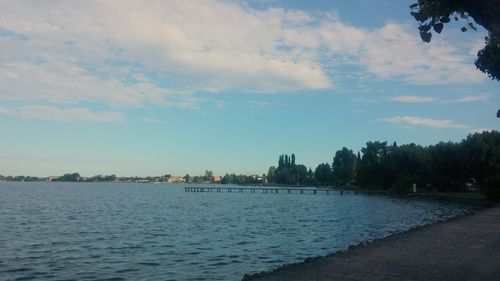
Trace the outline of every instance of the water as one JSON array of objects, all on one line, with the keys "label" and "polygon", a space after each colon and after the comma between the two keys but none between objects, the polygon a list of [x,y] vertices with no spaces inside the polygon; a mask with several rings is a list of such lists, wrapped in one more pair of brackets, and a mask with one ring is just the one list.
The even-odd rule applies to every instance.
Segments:
[{"label": "water", "polygon": [[430,223],[462,214],[466,208],[462,205],[413,200],[404,200],[378,196],[352,195],[329,195],[209,193],[186,193],[180,185],[69,183],[18,183],[0,182],[0,280],[240,280],[244,273],[271,269],[286,263],[301,261],[308,257],[328,254],[364,240],[384,237],[410,228],[417,225]]}]

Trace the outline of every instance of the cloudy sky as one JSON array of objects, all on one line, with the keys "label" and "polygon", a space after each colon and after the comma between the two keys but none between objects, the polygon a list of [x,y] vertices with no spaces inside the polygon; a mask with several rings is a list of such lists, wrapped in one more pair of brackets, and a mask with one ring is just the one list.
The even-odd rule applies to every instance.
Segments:
[{"label": "cloudy sky", "polygon": [[495,115],[500,103],[499,84],[477,70],[473,64],[477,50],[482,48],[485,31],[459,32],[463,23],[446,25],[441,35],[434,35],[431,44],[422,43],[408,7],[415,1],[335,0],[316,1],[280,0],[226,1],[205,0],[137,1],[18,1],[0,0],[0,174],[48,176],[77,171],[83,175],[106,174],[128,175],[201,174],[208,168],[218,175],[226,172],[263,174],[284,153],[296,153],[297,161],[313,168],[320,162],[331,162],[335,151],[345,146],[357,151],[369,140],[428,145],[443,141],[459,141],[471,132],[500,128],[500,123]]}]

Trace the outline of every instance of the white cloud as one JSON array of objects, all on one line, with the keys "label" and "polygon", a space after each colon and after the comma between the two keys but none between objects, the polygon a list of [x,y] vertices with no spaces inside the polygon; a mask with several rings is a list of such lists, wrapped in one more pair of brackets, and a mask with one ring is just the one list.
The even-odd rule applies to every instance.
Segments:
[{"label": "white cloud", "polygon": [[103,101],[114,106],[124,106],[133,107],[140,106],[146,98],[146,94],[141,90],[145,87],[140,84],[128,87],[120,81],[116,79],[104,79],[91,75],[81,68],[66,61],[48,61],[40,66],[33,63],[23,62],[4,64],[0,69],[0,98],[6,100],[41,100],[60,103],[76,103],[82,101]]},{"label": "white cloud", "polygon": [[12,115],[27,119],[49,120],[62,122],[85,121],[100,123],[114,122],[123,123],[125,119],[122,113],[113,111],[106,111],[99,113],[93,112],[86,108],[81,107],[77,108],[68,108],[64,109],[43,105],[25,105],[15,110],[3,108],[0,108],[0,114]]},{"label": "white cloud", "polygon": [[434,102],[435,100],[435,98],[423,96],[415,96],[408,95],[404,96],[395,96],[390,98],[391,101],[399,102],[404,103],[425,103]]},{"label": "white cloud", "polygon": [[333,13],[309,13],[304,11],[275,8],[255,10],[239,2],[209,0],[169,1],[152,0],[147,2],[131,0],[53,2],[49,5],[36,1],[0,1],[3,10],[0,16],[0,27],[29,38],[23,41],[0,36],[0,100],[42,101],[56,103],[101,102],[113,106],[140,107],[149,104],[195,108],[199,106],[199,100],[192,94],[198,91],[215,92],[233,90],[267,93],[326,89],[334,87],[335,72],[326,72],[327,68],[337,68],[344,64],[354,64],[380,79],[403,79],[410,83],[421,84],[476,82],[484,78],[467,59],[471,58],[438,38],[430,44],[424,44],[410,27],[396,23],[388,23],[378,29],[371,30],[359,28],[345,23]]},{"label": "white cloud", "polygon": [[365,66],[368,72],[375,74],[378,77],[383,79],[392,78],[401,78],[411,83],[418,84],[440,84],[470,82],[478,82],[484,80],[484,75],[477,71],[473,65],[468,61],[469,55],[460,55],[456,49],[449,44],[444,43],[440,37],[433,41],[432,44],[425,44],[413,33],[408,31],[408,27],[395,23],[389,23],[381,28],[369,33],[364,41],[359,63]]},{"label": "white cloud", "polygon": [[[308,30],[308,14],[300,11],[287,11],[282,9],[254,10],[229,2],[208,0],[204,1],[153,1],[146,3],[139,1],[76,1],[69,3],[54,3],[50,5],[39,5],[35,2],[5,2],[0,25],[33,38],[30,43],[55,54],[54,50],[82,59],[97,61],[115,56],[137,62],[152,71],[160,71],[174,77],[178,81],[189,82],[197,88],[208,88],[220,90],[236,88],[254,91],[286,91],[300,89],[321,89],[330,87],[331,83],[319,63],[300,50],[317,45],[310,45],[316,36]],[[76,44],[67,46],[62,43],[72,39]],[[121,50],[115,55],[113,49]]]},{"label": "white cloud", "polygon": [[473,56],[477,56],[478,51],[484,48],[485,46],[485,42],[484,38],[479,38],[475,40],[474,41],[469,51],[469,55]]},{"label": "white cloud", "polygon": [[405,116],[401,117],[397,117],[387,118],[382,119],[382,121],[390,123],[402,124],[410,126],[422,126],[434,128],[446,128],[463,129],[467,129],[468,126],[461,124],[456,123],[450,120],[441,120],[437,119],[423,118],[411,116]]}]

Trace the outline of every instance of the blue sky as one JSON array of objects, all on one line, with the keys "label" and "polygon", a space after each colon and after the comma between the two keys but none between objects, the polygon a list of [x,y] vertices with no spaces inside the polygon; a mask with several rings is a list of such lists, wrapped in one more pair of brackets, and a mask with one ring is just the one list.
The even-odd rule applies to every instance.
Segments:
[{"label": "blue sky", "polygon": [[336,151],[344,146],[357,151],[369,140],[428,145],[443,141],[459,141],[471,132],[499,129],[499,122],[495,115],[500,103],[499,84],[477,70],[473,64],[477,50],[482,49],[485,30],[460,33],[461,23],[451,23],[428,44],[421,43],[415,21],[409,15],[409,6],[415,1],[377,1],[363,0],[341,1],[213,1],[96,1],[44,2],[36,1],[1,1],[0,30],[0,174],[49,176],[78,171],[83,175],[110,174],[126,176],[203,174],[207,168],[217,174],[227,173],[261,174],[276,163],[279,155],[295,153],[298,162],[314,168],[321,162],[331,162]]}]

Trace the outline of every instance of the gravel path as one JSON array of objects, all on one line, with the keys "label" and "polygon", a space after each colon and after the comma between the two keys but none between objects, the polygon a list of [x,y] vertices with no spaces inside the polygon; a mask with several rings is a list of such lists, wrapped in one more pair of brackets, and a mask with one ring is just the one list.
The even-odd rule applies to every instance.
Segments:
[{"label": "gravel path", "polygon": [[301,280],[307,281],[320,280],[426,280],[500,280],[500,206],[480,210],[475,214],[425,227],[376,241],[367,245],[359,247],[308,262],[296,264],[268,273],[252,276],[245,276],[243,280],[276,281],[284,280],[288,281]]}]

